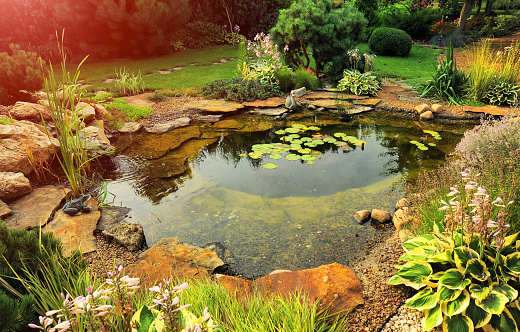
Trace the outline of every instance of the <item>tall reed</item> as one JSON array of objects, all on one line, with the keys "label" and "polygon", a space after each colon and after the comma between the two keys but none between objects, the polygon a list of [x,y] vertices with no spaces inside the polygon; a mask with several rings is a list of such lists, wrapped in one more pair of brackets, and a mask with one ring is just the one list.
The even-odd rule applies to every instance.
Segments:
[{"label": "tall reed", "polygon": [[[58,138],[61,154],[58,159],[75,198],[85,193],[84,181],[90,174],[90,163],[92,159],[88,157],[85,135],[79,135],[81,128],[81,122],[85,116],[80,114],[81,109],[76,102],[82,94],[78,81],[80,72],[81,65],[87,60],[86,56],[77,67],[74,73],[70,74],[67,70],[66,65],[66,55],[63,44],[64,34],[62,34],[61,44],[58,38],[58,44],[62,52],[62,63],[61,61],[62,75],[61,82],[57,80],[51,63],[49,67],[48,73],[44,80],[44,85],[48,101],[48,105],[56,131],[56,138]],[[51,135],[48,129],[46,134]]]}]

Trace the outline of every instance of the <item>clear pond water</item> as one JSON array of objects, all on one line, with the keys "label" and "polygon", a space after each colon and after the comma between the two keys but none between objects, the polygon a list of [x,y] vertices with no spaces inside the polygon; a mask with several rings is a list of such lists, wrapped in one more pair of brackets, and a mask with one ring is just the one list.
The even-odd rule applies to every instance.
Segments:
[{"label": "clear pond water", "polygon": [[[164,237],[178,237],[183,241],[200,245],[210,242],[221,242],[236,256],[238,272],[250,276],[264,275],[275,269],[304,269],[334,262],[346,264],[365,254],[366,244],[381,232],[370,224],[360,225],[351,216],[358,210],[375,208],[392,212],[396,201],[403,197],[402,184],[405,180],[442,164],[469,127],[459,124],[441,126],[376,112],[357,116],[347,123],[338,122],[337,117],[323,115],[306,117],[302,115],[282,124],[276,123],[267,118],[239,115],[217,123],[197,123],[183,129],[161,135],[143,134],[119,137],[115,143],[118,153],[103,175],[108,182],[108,190],[116,195],[114,203],[131,208],[130,221],[138,221],[143,225],[149,246]],[[296,149],[285,151],[276,144],[277,151],[265,152],[258,160],[248,156],[258,144],[281,143],[290,148],[290,142],[280,138],[291,135],[275,133],[295,124],[319,129],[299,131],[294,139],[331,137],[341,142],[344,135],[365,141],[365,146],[327,142],[310,148],[315,159],[310,165],[303,160],[290,161],[285,158],[289,154],[303,155]],[[278,167],[270,170],[261,166],[266,163],[273,163]],[[437,139],[425,129],[439,132]],[[305,150],[307,139],[299,145]],[[429,149],[419,150],[421,143]]]}]

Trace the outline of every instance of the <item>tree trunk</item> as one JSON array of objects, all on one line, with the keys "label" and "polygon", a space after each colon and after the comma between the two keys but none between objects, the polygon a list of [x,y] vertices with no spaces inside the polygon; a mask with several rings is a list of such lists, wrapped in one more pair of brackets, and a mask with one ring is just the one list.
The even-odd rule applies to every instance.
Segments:
[{"label": "tree trunk", "polygon": [[488,0],[486,5],[485,12],[485,16],[489,16],[491,13],[493,4],[495,0]]},{"label": "tree trunk", "polygon": [[454,34],[461,34],[468,18],[474,5],[476,0],[465,0],[461,13],[459,21],[459,25],[457,27],[454,32]]},{"label": "tree trunk", "polygon": [[478,15],[480,13],[482,5],[482,1],[484,0],[478,0],[477,5],[477,9],[476,14]]}]

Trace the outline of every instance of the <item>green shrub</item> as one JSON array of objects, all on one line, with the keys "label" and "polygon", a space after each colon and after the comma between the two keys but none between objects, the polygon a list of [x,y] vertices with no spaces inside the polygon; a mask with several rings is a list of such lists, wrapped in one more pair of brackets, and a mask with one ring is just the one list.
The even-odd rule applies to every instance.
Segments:
[{"label": "green shrub", "polygon": [[419,85],[418,89],[421,93],[421,97],[426,96],[432,96],[440,100],[447,101],[456,104],[461,104],[461,98],[465,92],[467,84],[468,78],[463,71],[456,66],[456,61],[453,55],[453,46],[449,44],[446,51],[446,58],[440,60],[435,72],[431,74],[432,78],[426,82]]},{"label": "green shrub", "polygon": [[11,56],[6,52],[0,52],[0,103],[8,104],[18,100],[24,95],[20,90],[31,92],[37,91],[43,87],[43,74],[41,60],[36,53],[21,50],[19,45],[14,44],[10,44]]},{"label": "green shrub", "polygon": [[520,1],[518,0],[495,0],[493,3],[493,9],[496,10],[505,10],[516,9],[520,9]]},{"label": "green shrub", "polygon": [[294,88],[297,89],[302,87],[306,87],[307,90],[315,90],[320,87],[320,82],[318,78],[311,72],[301,68],[294,71],[294,77],[293,75],[294,83]]},{"label": "green shrub", "polygon": [[5,332],[20,332],[24,331],[27,332],[33,330],[27,326],[28,324],[34,321],[36,317],[34,311],[34,307],[35,301],[32,295],[23,294],[21,299],[16,299],[11,297],[0,289],[0,308],[2,308],[0,315],[0,331]]},{"label": "green shrub", "polygon": [[520,20],[517,16],[513,15],[498,15],[495,19],[495,36],[502,36],[506,35],[510,33],[514,30],[518,28],[520,24]]},{"label": "green shrub", "polygon": [[441,14],[437,7],[429,7],[419,10],[414,10],[413,4],[406,5],[401,3],[391,5],[383,9],[379,15],[381,26],[395,28],[403,30],[415,39],[428,39],[431,35],[431,25],[442,18]]},{"label": "green shrub", "polygon": [[239,102],[250,101],[260,99],[264,99],[275,96],[280,96],[283,94],[277,86],[270,85],[256,80],[248,80],[241,77],[237,77],[229,79],[222,79],[216,80],[205,85],[202,90],[202,96],[209,98],[222,98],[226,100],[231,100]]},{"label": "green shrub", "polygon": [[343,78],[340,80],[337,89],[343,91],[348,91],[357,95],[376,95],[379,88],[379,82],[376,77],[370,72],[361,73],[356,70],[345,70]]},{"label": "green shrub", "polygon": [[211,22],[199,20],[186,24],[184,28],[176,32],[174,40],[170,41],[170,44],[174,43],[182,43],[183,46],[187,48],[203,48],[211,46],[220,45],[225,43],[226,32],[221,26]]},{"label": "green shrub", "polygon": [[491,86],[484,96],[484,100],[488,102],[493,105],[505,105],[514,106],[518,104],[518,95],[520,91],[520,86],[512,84],[505,82],[497,82]]},{"label": "green shrub", "polygon": [[274,76],[276,80],[281,91],[285,92],[289,92],[293,89],[295,85],[293,72],[291,68],[286,66],[283,66],[283,67],[276,69],[274,73]]},{"label": "green shrub", "polygon": [[376,55],[404,56],[408,55],[410,51],[412,46],[412,42],[411,37],[404,31],[399,29],[384,27],[374,30],[369,40],[369,47]]},{"label": "green shrub", "polygon": [[135,121],[139,119],[144,118],[152,114],[152,108],[148,107],[144,107],[127,104],[124,98],[114,98],[110,103],[106,105],[107,110],[112,111],[116,109],[122,112],[126,116],[128,121]]}]

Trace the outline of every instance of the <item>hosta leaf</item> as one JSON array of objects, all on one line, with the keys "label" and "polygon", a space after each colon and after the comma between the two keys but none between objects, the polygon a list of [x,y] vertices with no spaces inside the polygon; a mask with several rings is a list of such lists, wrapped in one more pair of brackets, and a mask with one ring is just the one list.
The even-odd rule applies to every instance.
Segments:
[{"label": "hosta leaf", "polygon": [[505,238],[503,243],[502,248],[508,248],[513,247],[516,243],[518,239],[519,233],[515,233]]},{"label": "hosta leaf", "polygon": [[513,319],[514,319],[517,326],[518,327],[520,327],[520,311],[516,306],[514,307],[507,307],[507,308],[511,315]]},{"label": "hosta leaf", "polygon": [[401,266],[399,271],[395,273],[402,278],[406,285],[414,288],[415,289],[419,289],[425,286],[421,281],[428,278],[429,275],[433,273],[431,266],[427,263],[408,262]]},{"label": "hosta leaf", "polygon": [[490,287],[475,284],[471,284],[469,288],[470,293],[473,298],[480,300],[484,299],[491,291]]},{"label": "hosta leaf", "polygon": [[[405,261],[411,261],[426,262],[428,259],[428,257],[433,256],[437,254],[437,248],[433,246],[420,246],[422,247],[417,247],[401,257],[401,260]],[[404,258],[406,255],[406,259]]]},{"label": "hosta leaf", "polygon": [[417,247],[424,246],[430,246],[434,240],[434,236],[430,234],[426,234],[418,237],[416,237],[407,241],[402,244],[403,247],[407,252],[412,250]]},{"label": "hosta leaf", "polygon": [[440,285],[438,287],[438,297],[440,302],[447,302],[452,301],[458,297],[462,292],[462,290],[460,289],[450,289],[444,286]]},{"label": "hosta leaf", "polygon": [[440,221],[436,220],[435,219],[433,227],[433,232],[438,234],[442,234],[446,231],[445,230],[444,226]]},{"label": "hosta leaf", "polygon": [[399,285],[404,284],[404,282],[402,278],[397,275],[395,275],[391,277],[387,282],[388,285]]},{"label": "hosta leaf", "polygon": [[484,331],[488,332],[489,331],[505,332],[514,331],[518,331],[516,323],[513,317],[506,307],[502,313],[503,314],[497,315],[493,315],[487,326],[483,326]]},{"label": "hosta leaf", "polygon": [[444,273],[444,271],[440,271],[430,275],[428,279],[429,280],[439,280],[442,276]]},{"label": "hosta leaf", "polygon": [[446,317],[442,324],[443,332],[474,332],[474,326],[473,321],[468,317],[460,314],[450,317]]},{"label": "hosta leaf", "polygon": [[453,250],[454,257],[454,261],[458,269],[463,273],[466,268],[467,262],[471,259],[479,258],[479,257],[478,253],[465,246],[461,246],[456,248]]},{"label": "hosta leaf", "polygon": [[428,331],[441,324],[443,320],[443,315],[440,306],[439,302],[436,306],[431,309],[429,309],[425,310],[424,315],[425,315],[424,320],[424,331]]},{"label": "hosta leaf", "polygon": [[466,310],[470,303],[470,295],[468,291],[464,289],[461,293],[455,300],[448,302],[444,302],[441,304],[441,308],[444,314],[451,317],[460,314]]},{"label": "hosta leaf", "polygon": [[467,267],[465,271],[465,275],[470,275],[474,278],[480,281],[485,281],[490,275],[490,274],[485,263],[479,259],[470,259],[467,263]]},{"label": "hosta leaf", "polygon": [[469,317],[473,322],[475,328],[479,328],[487,324],[490,320],[492,316],[492,314],[484,310],[475,304],[475,300],[474,299],[470,299],[470,303],[466,311],[465,315]]},{"label": "hosta leaf", "polygon": [[438,302],[437,293],[434,293],[431,288],[426,288],[407,300],[406,301],[406,307],[415,309],[419,310],[430,309],[436,306],[437,302]]},{"label": "hosta leaf", "polygon": [[505,265],[508,269],[514,273],[520,273],[520,252],[514,252],[513,254],[507,255],[505,261]]},{"label": "hosta leaf", "polygon": [[471,280],[467,279],[465,279],[463,274],[459,271],[456,269],[448,269],[444,274],[439,280],[440,285],[442,285],[448,288],[453,289],[463,289],[471,283]]},{"label": "hosta leaf", "polygon": [[453,250],[449,249],[448,249],[437,255],[429,257],[427,261],[432,263],[435,262],[445,263],[452,262],[452,256]]},{"label": "hosta leaf", "polygon": [[493,283],[491,286],[491,290],[497,292],[501,293],[507,296],[509,300],[510,301],[514,301],[518,296],[518,291],[512,287],[507,284],[503,284]]},{"label": "hosta leaf", "polygon": [[477,299],[475,301],[476,305],[483,309],[492,314],[498,315],[504,310],[505,306],[509,301],[506,295],[496,292],[491,291],[488,295],[481,300]]}]

